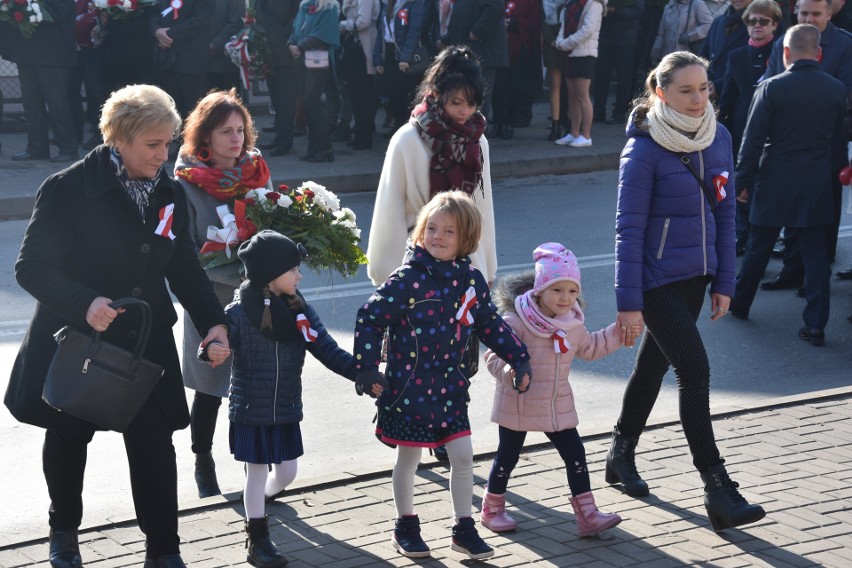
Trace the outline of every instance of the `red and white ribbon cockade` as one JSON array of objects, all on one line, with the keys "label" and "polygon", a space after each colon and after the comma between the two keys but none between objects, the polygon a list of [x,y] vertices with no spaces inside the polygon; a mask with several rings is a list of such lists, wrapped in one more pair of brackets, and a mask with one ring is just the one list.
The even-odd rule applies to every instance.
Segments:
[{"label": "red and white ribbon cockade", "polygon": [[171,231],[173,220],[174,204],[170,203],[159,210],[159,223],[155,230],[155,234],[175,240],[176,236]]},{"label": "red and white ribbon cockade", "polygon": [[470,311],[475,304],[477,303],[476,292],[473,286],[470,286],[461,299],[461,306],[456,314],[456,319],[462,324],[468,326],[472,325],[473,321],[473,317],[471,316]]},{"label": "red and white ribbon cockade", "polygon": [[716,193],[716,197],[719,202],[725,199],[727,195],[724,185],[728,182],[729,171],[724,171],[718,175],[713,178],[713,183]]},{"label": "red and white ribbon cockade", "polygon": [[296,318],[296,327],[300,330],[304,337],[306,342],[315,342],[318,337],[318,333],[311,327],[308,318],[303,314],[298,314]]},{"label": "red and white ribbon cockade", "polygon": [[506,12],[506,17],[510,17],[516,6],[515,2],[508,2],[506,5],[505,14]]},{"label": "red and white ribbon cockade", "polygon": [[173,15],[173,19],[176,20],[179,18],[179,11],[183,6],[183,0],[171,0],[170,5],[161,12],[161,16],[165,17],[171,13]]},{"label": "red and white ribbon cockade", "polygon": [[554,349],[555,353],[566,353],[570,350],[571,346],[570,342],[568,341],[566,332],[562,330],[556,330],[551,337],[553,339]]},{"label": "red and white ribbon cockade", "polygon": [[199,253],[204,254],[225,250],[227,258],[231,258],[231,247],[240,243],[251,237],[257,230],[255,225],[245,217],[245,203],[241,200],[235,200],[234,205],[235,214],[231,214],[227,205],[221,205],[215,209],[222,225],[222,229],[214,226],[208,226],[207,233],[207,241],[202,247]]},{"label": "red and white ribbon cockade", "polygon": [[401,21],[403,26],[407,26],[408,24],[408,12],[406,9],[403,9],[399,10],[398,15]]}]

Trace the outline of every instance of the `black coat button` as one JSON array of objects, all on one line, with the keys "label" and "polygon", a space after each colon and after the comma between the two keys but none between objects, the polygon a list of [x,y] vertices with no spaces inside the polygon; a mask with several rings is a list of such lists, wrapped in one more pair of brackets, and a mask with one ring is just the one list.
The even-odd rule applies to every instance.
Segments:
[{"label": "black coat button", "polygon": [[132,330],[128,332],[128,337],[130,340],[134,340],[137,338],[138,334],[139,333],[135,330]]},{"label": "black coat button", "polygon": [[143,243],[140,247],[140,252],[144,254],[148,254],[150,252],[151,248],[150,244],[146,243]]},{"label": "black coat button", "polygon": [[134,287],[131,292],[132,296],[137,298],[142,296],[142,289],[139,287]]}]

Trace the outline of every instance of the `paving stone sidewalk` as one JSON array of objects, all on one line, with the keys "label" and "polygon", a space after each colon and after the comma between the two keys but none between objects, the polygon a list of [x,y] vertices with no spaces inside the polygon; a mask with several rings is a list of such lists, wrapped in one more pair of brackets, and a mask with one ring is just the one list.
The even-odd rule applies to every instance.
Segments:
[{"label": "paving stone sidewalk", "polygon": [[[603,434],[586,438],[586,448],[598,505],[602,510],[620,513],[625,521],[609,533],[609,539],[578,539],[561,462],[555,450],[534,448],[523,455],[509,486],[510,512],[520,524],[517,532],[497,536],[480,527],[488,543],[496,548],[496,556],[478,563],[450,549],[448,470],[427,457],[418,472],[415,506],[433,557],[418,561],[399,556],[388,543],[394,514],[389,472],[377,472],[341,483],[328,480],[298,489],[268,507],[272,535],[294,567],[443,566],[541,566],[598,568],[624,566],[798,567],[803,566],[851,567],[852,561],[852,395],[848,391],[837,398],[807,400],[714,419],[718,441],[730,471],[747,498],[766,507],[767,518],[747,527],[714,533],[705,514],[699,476],[693,469],[679,423],[649,428],[642,437],[637,463],[653,494],[639,501],[603,483],[603,465],[609,441]],[[182,556],[192,568],[234,566],[245,564],[242,506],[238,499],[181,516]],[[144,538],[133,522],[80,533],[81,548],[86,567],[140,566],[144,556]],[[0,550],[0,566],[7,568],[47,564],[45,540]],[[478,510],[491,459],[478,459],[475,466],[475,506]]]}]

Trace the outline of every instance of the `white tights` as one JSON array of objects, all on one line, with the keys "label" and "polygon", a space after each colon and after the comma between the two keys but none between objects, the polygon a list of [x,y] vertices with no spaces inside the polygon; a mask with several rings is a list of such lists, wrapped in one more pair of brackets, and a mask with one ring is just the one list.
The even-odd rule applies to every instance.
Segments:
[{"label": "white tights", "polygon": [[273,474],[269,477],[269,466],[265,464],[246,463],[246,479],[244,493],[244,503],[247,520],[265,517],[265,497],[274,495],[282,490],[292,483],[297,473],[297,460],[289,460],[273,465]]},{"label": "white tights", "polygon": [[[473,455],[472,444],[470,436],[464,436],[453,440],[446,445],[451,467],[450,486],[453,514],[455,519],[471,516],[473,490]],[[398,517],[414,514],[414,484],[416,471],[422,454],[422,447],[397,446],[397,460],[393,469],[392,479],[393,497]]]}]

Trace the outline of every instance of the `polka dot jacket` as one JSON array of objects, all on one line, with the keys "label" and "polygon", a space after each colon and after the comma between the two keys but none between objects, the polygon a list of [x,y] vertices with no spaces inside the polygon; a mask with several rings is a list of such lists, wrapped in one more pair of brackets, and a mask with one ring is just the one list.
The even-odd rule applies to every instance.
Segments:
[{"label": "polka dot jacket", "polygon": [[357,312],[354,354],[358,371],[377,370],[381,360],[383,335],[388,330],[387,362],[385,373],[390,386],[375,403],[386,411],[396,413],[406,421],[421,426],[439,428],[467,415],[469,383],[459,368],[465,345],[471,333],[475,331],[480,341],[513,367],[529,359],[526,347],[501,318],[492,302],[487,284],[481,273],[472,267],[467,257],[450,261],[437,261],[422,247],[415,247],[409,256],[407,263],[395,271]]}]

